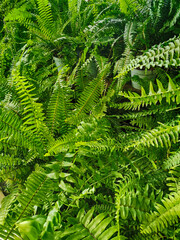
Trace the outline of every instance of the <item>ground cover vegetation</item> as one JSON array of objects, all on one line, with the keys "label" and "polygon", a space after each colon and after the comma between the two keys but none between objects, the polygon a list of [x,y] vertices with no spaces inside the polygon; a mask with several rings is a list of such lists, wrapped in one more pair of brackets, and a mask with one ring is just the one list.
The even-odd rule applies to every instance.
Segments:
[{"label": "ground cover vegetation", "polygon": [[[173,0],[36,0],[2,0],[0,4],[0,189],[5,196],[1,202],[0,213],[0,239],[5,240],[78,240],[82,239],[117,240],[180,239],[180,152],[179,143],[180,121],[179,111],[180,97],[180,41],[179,30],[180,2]],[[135,68],[142,69],[154,69],[157,80],[146,83],[136,79],[141,85],[141,92],[131,87],[130,71]]]}]

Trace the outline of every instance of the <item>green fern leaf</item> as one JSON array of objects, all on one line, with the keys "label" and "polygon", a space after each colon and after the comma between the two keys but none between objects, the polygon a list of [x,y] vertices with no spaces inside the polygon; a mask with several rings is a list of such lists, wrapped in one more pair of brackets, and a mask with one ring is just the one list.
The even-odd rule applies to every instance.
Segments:
[{"label": "green fern leaf", "polygon": [[164,168],[167,169],[178,166],[180,165],[180,151],[177,151],[177,152],[169,157],[164,164]]},{"label": "green fern leaf", "polygon": [[37,0],[39,12],[39,16],[37,16],[38,24],[42,32],[46,35],[48,39],[51,39],[53,37],[54,29],[52,14],[50,5],[48,0]]},{"label": "green fern leaf", "polygon": [[100,95],[104,89],[104,80],[107,75],[109,70],[110,64],[107,64],[104,68],[100,73],[97,78],[92,81],[85,89],[82,93],[77,105],[76,104],[76,108],[73,114],[75,115],[73,116],[66,120],[69,122],[76,122],[81,119],[81,118],[84,114],[89,113],[98,101]]},{"label": "green fern leaf", "polygon": [[178,142],[180,129],[180,125],[178,121],[176,126],[170,126],[162,124],[157,128],[153,129],[146,133],[145,133],[142,135],[140,140],[136,140],[131,144],[130,144],[124,149],[127,150],[132,147],[139,148],[142,146],[146,146],[148,147],[152,146],[159,147],[159,146],[163,147],[165,146],[166,148],[170,147],[172,143],[174,143]]},{"label": "green fern leaf", "polygon": [[41,149],[45,148],[45,144],[50,141],[53,142],[53,139],[49,131],[44,122],[44,118],[45,119],[42,107],[42,104],[36,102],[37,98],[35,98],[35,94],[33,92],[34,90],[33,85],[28,83],[27,79],[21,76],[15,71],[13,73],[13,78],[15,83],[16,89],[17,92],[21,101],[21,103],[24,109],[23,115],[24,115],[23,121],[24,129],[26,132],[30,132],[34,137],[39,145],[44,147]]},{"label": "green fern leaf", "polygon": [[113,218],[111,217],[106,217],[107,213],[102,213],[98,215],[94,218],[92,218],[94,212],[94,207],[85,214],[84,209],[81,209],[78,214],[76,219],[69,219],[70,222],[77,222],[77,224],[75,224],[71,227],[66,230],[62,233],[61,237],[65,238],[66,240],[85,239],[92,240],[90,239],[105,240],[109,240],[117,231],[117,230],[116,226],[112,226],[108,228],[106,227],[112,222]]},{"label": "green fern leaf", "polygon": [[16,231],[15,233],[16,224],[21,218],[32,212],[34,205],[40,205],[42,201],[43,198],[46,198],[47,190],[49,187],[50,180],[48,178],[45,174],[38,172],[33,172],[29,177],[26,184],[26,189],[22,194],[21,193],[17,199],[19,203],[16,210],[16,217],[13,218],[10,227],[0,226],[1,230],[1,234],[5,240],[12,239],[17,239],[13,237],[16,233],[18,237],[18,235]]},{"label": "green fern leaf", "polygon": [[136,12],[138,5],[138,1],[134,0],[119,0],[121,12],[125,13],[127,15],[131,14]]},{"label": "green fern leaf", "polygon": [[168,68],[170,66],[180,66],[180,58],[179,60],[180,52],[180,47],[179,49],[180,43],[180,39],[179,37],[175,37],[167,41],[162,43],[157,46],[154,46],[142,55],[138,56],[134,59],[131,60],[129,64],[124,67],[116,77],[117,78],[125,74],[129,71],[135,69],[133,68],[138,68],[142,69],[145,68],[149,69],[156,66]]},{"label": "green fern leaf", "polygon": [[65,121],[68,117],[70,114],[70,109],[72,108],[71,103],[71,101],[69,93],[70,91],[68,87],[64,86],[63,85],[60,78],[62,76],[60,76],[54,86],[54,90],[52,94],[50,99],[49,104],[47,111],[47,124],[51,132],[53,133],[57,131],[62,134],[67,133],[68,127],[67,123]]},{"label": "green fern leaf", "polygon": [[169,80],[168,89],[166,90],[164,89],[161,82],[157,79],[158,91],[156,92],[154,91],[152,83],[150,81],[149,94],[146,94],[146,93],[143,87],[142,86],[141,93],[141,97],[138,93],[132,92],[127,92],[129,93],[123,92],[121,92],[118,94],[130,100],[130,102],[127,102],[122,104],[122,108],[126,109],[127,110],[131,109],[135,110],[137,109],[139,110],[141,106],[144,107],[144,106],[153,105],[151,104],[155,105],[162,102],[163,98],[165,98],[167,103],[169,104],[173,102],[176,102],[178,105],[180,100],[179,98],[180,92],[180,87],[175,85],[170,77],[169,76]]},{"label": "green fern leaf", "polygon": [[180,192],[178,192],[170,195],[169,194],[169,198],[164,198],[162,201],[163,205],[158,204],[157,206],[156,204],[156,212],[153,212],[152,215],[149,215],[149,221],[145,224],[142,225],[142,233],[145,234],[150,234],[154,232],[159,232],[178,221],[178,217],[180,217]]},{"label": "green fern leaf", "polygon": [[12,193],[5,197],[5,198],[2,202],[2,204],[0,210],[0,225],[3,225],[8,214],[9,210],[12,205],[13,202],[17,196],[18,192],[16,188],[13,192],[12,190]]}]

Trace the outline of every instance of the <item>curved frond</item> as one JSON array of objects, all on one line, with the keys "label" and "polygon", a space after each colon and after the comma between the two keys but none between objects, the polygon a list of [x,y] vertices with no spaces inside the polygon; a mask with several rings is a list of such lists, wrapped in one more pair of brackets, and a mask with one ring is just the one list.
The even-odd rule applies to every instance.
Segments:
[{"label": "curved frond", "polygon": [[[157,81],[158,89],[156,93],[151,82],[150,81],[149,92],[147,95],[143,87],[141,87],[141,95],[137,94],[139,93],[131,92],[120,92],[119,95],[124,97],[131,101],[130,102],[126,102],[122,104],[122,108],[127,109],[125,110],[130,109],[134,110],[138,109],[139,111],[140,107],[142,107],[150,105],[155,105],[158,103],[162,104],[161,103],[164,98],[165,98],[167,103],[169,104],[173,102],[176,102],[178,105],[180,102],[180,87],[175,85],[170,77],[169,78],[168,88],[167,90],[165,89],[164,88],[161,82],[157,79]],[[118,106],[121,107],[121,105]]]},{"label": "curved frond", "polygon": [[157,128],[151,130],[141,135],[141,138],[136,140],[131,143],[125,148],[126,150],[133,147],[134,148],[139,148],[147,146],[148,147],[152,146],[159,147],[163,147],[165,146],[166,148],[170,147],[172,143],[174,143],[178,142],[179,138],[180,126],[180,122],[178,121],[174,126],[168,125],[170,126],[161,123],[161,125]]},{"label": "curved frond", "polygon": [[150,220],[146,222],[148,223],[142,225],[142,233],[145,234],[149,234],[155,232],[159,232],[171,225],[177,222],[179,217],[180,217],[180,192],[170,194],[168,198],[164,198],[162,201],[163,204],[161,206],[160,204],[156,205],[156,212],[153,212],[150,216],[150,213],[148,217],[149,219]]},{"label": "curved frond", "polygon": [[63,84],[59,78],[58,76],[58,79],[55,85],[54,86],[54,90],[51,96],[48,107],[47,112],[47,124],[51,132],[52,133],[53,133],[57,131],[60,133],[67,133],[68,128],[68,124],[64,121],[69,117],[70,113],[70,110],[72,107],[70,96],[70,90],[67,86],[63,86]]},{"label": "curved frond", "polygon": [[35,98],[35,94],[33,93],[34,89],[32,84],[29,84],[28,80],[24,77],[20,76],[17,72],[14,72],[13,75],[14,83],[15,81],[16,90],[19,96],[21,103],[24,108],[24,112],[23,113],[24,117],[23,119],[24,123],[23,123],[25,131],[27,132],[31,132],[34,137],[40,145],[44,144],[49,140],[53,141],[51,136],[44,122],[44,115],[42,107],[42,104],[36,102],[37,98]]},{"label": "curved frond", "polygon": [[104,88],[104,80],[107,75],[109,70],[110,64],[107,64],[104,68],[99,74],[98,77],[93,80],[90,83],[84,90],[81,95],[76,106],[76,108],[74,112],[73,113],[74,116],[71,117],[66,121],[75,123],[82,118],[82,116],[90,112],[95,105],[98,101],[100,94],[103,92]]},{"label": "curved frond", "polygon": [[[90,239],[103,240],[108,240],[113,238],[111,238],[117,231],[117,227],[115,226],[108,227],[108,225],[112,222],[113,218],[111,217],[106,217],[107,215],[106,213],[102,213],[93,218],[94,208],[91,208],[86,214],[83,208],[80,210],[77,216],[77,218],[69,219],[69,223],[74,223],[72,227],[70,227],[61,234],[61,238],[68,240],[83,239],[87,239],[92,240]],[[115,236],[114,240],[119,238],[117,238]],[[122,238],[123,240],[123,235]]]},{"label": "curved frond", "polygon": [[127,72],[136,68],[140,68],[141,69],[145,68],[149,69],[154,67],[156,66],[168,68],[170,66],[176,66],[176,67],[180,66],[180,57],[179,59],[180,53],[180,39],[179,37],[175,37],[171,39],[169,39],[169,40],[158,45],[159,46],[154,46],[142,55],[136,57],[135,59],[131,60],[129,64],[124,67],[116,77],[117,78],[127,73]]},{"label": "curved frond", "polygon": [[180,165],[180,151],[177,151],[177,152],[169,157],[164,164],[164,168],[167,169],[171,169],[169,168],[175,167]]},{"label": "curved frond", "polygon": [[6,226],[6,224],[2,226],[1,224],[0,229],[1,229],[0,236],[5,240],[12,239],[16,239],[16,233],[20,240],[20,236],[16,230],[15,232],[16,224],[21,218],[25,216],[30,212],[32,212],[34,205],[39,205],[42,203],[42,199],[46,199],[47,189],[51,189],[49,187],[49,182],[50,184],[48,177],[44,174],[39,172],[35,172],[31,174],[27,180],[26,186],[26,190],[21,194],[18,196],[17,200],[19,203],[16,210],[16,216],[12,219],[10,224]]}]

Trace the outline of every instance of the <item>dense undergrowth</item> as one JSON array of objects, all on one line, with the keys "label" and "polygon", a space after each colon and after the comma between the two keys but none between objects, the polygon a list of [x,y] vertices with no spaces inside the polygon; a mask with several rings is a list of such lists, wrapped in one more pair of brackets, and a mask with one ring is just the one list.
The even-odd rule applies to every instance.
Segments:
[{"label": "dense undergrowth", "polygon": [[[179,143],[180,121],[179,111],[180,97],[179,73],[180,61],[180,45],[179,28],[180,4],[174,0],[151,0],[147,1],[125,0],[29,0],[3,0],[0,4],[0,150],[0,182],[1,190],[5,196],[1,203],[0,214],[0,239],[5,240],[59,240],[89,240],[94,239],[101,240],[180,239],[180,154]],[[135,68],[142,69],[154,69],[157,80],[146,83],[138,79],[133,79],[141,83],[141,91],[131,88],[130,71]]]}]

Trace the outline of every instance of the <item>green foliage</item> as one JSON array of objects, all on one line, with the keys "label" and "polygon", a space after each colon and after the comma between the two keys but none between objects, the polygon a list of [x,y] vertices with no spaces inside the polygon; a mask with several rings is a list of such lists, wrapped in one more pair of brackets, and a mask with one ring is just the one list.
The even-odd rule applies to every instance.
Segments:
[{"label": "green foliage", "polygon": [[64,69],[60,70],[59,75],[57,81],[54,85],[53,87],[54,87],[53,93],[51,96],[47,110],[47,124],[51,132],[52,133],[57,132],[62,134],[63,133],[67,133],[68,127],[67,123],[65,121],[68,117],[70,114],[71,105],[70,100],[71,95],[70,94],[70,90],[68,87],[63,84],[63,70]]},{"label": "green foliage", "polygon": [[120,6],[121,11],[127,15],[133,14],[136,13],[137,10],[139,6],[139,2],[141,1],[129,0],[119,0]]},{"label": "green foliage", "polygon": [[159,67],[163,67],[167,68],[171,66],[178,66],[180,65],[179,60],[179,49],[180,41],[179,37],[175,37],[165,42],[153,47],[142,55],[138,56],[134,59],[127,65],[121,70],[118,76],[120,76],[135,68],[141,68],[139,69],[145,68],[149,69],[152,67],[158,66]]},{"label": "green foliage", "polygon": [[142,107],[152,105],[161,104],[164,98],[165,98],[167,103],[170,104],[171,102],[175,102],[178,104],[180,103],[179,100],[180,102],[179,96],[180,90],[179,86],[176,86],[173,82],[171,78],[169,77],[168,89],[166,91],[164,88],[161,82],[157,79],[156,80],[158,89],[156,93],[155,90],[154,90],[152,82],[150,82],[149,91],[149,92],[147,95],[143,87],[141,89],[141,97],[138,93],[132,92],[129,91],[128,93],[124,92],[125,93],[121,92],[118,94],[130,100],[130,102],[125,103],[119,106],[127,110],[131,109],[134,110],[138,109],[138,110]]},{"label": "green foliage", "polygon": [[[0,239],[48,240],[91,239],[107,240],[132,239],[179,239],[179,198],[180,183],[179,164],[179,131],[180,127],[179,116],[180,91],[179,86],[179,37],[172,38],[173,33],[178,36],[179,3],[172,1],[115,1],[47,0],[13,1],[3,0],[0,6],[0,49],[0,72],[1,76],[0,93],[0,189],[5,195],[0,208]],[[142,82],[141,91],[137,92],[128,85],[129,78],[125,73],[134,67],[147,68],[158,66],[156,82],[148,82],[149,88]],[[134,59],[137,53],[146,48],[144,54]],[[154,42],[159,45],[149,48]],[[112,77],[117,74],[118,81]],[[153,34],[154,40],[150,42]],[[162,38],[158,37],[162,32]]]},{"label": "green foliage", "polygon": [[[119,238],[117,237],[110,238],[117,232],[117,228],[116,226],[106,227],[112,222],[113,218],[111,217],[106,217],[107,213],[102,213],[98,215],[94,218],[92,218],[94,210],[92,207],[85,215],[84,209],[81,209],[78,213],[77,218],[72,218],[68,219],[69,224],[73,223],[73,227],[70,227],[61,234],[59,239],[75,239],[79,238],[81,239],[85,238],[90,239],[96,239],[100,240],[105,239],[113,239],[115,240]],[[124,239],[122,235],[120,239]]]},{"label": "green foliage", "polygon": [[179,196],[179,192],[169,195],[169,198],[165,198],[162,200],[163,204],[164,205],[157,205],[156,208],[156,212],[149,216],[150,220],[149,220],[147,225],[143,225],[142,228],[142,233],[148,234],[152,232],[156,232],[160,231],[164,228],[168,226],[168,224],[173,224],[177,222],[178,221],[179,213],[179,204],[180,199]]}]

